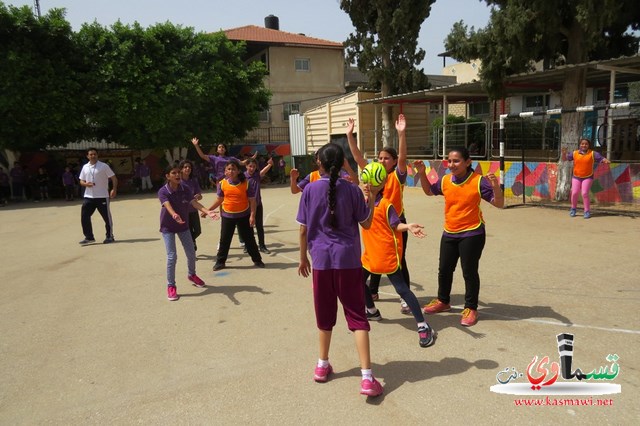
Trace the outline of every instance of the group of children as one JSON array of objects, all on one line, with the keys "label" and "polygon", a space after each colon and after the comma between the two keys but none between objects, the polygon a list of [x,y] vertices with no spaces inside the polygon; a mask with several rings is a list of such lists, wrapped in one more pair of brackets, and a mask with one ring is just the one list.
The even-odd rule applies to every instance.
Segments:
[{"label": "group of children", "polygon": [[[398,150],[388,146],[382,149],[377,159],[385,168],[388,176],[377,186],[365,185],[363,192],[339,174],[344,162],[344,151],[336,144],[326,144],[317,153],[318,175],[305,178],[310,182],[303,187],[297,218],[300,227],[300,261],[298,273],[304,277],[312,275],[315,312],[319,336],[319,358],[314,371],[314,381],[325,382],[334,370],[329,361],[329,350],[332,330],[336,322],[338,299],[342,303],[348,327],[354,333],[362,371],[360,393],[371,397],[381,395],[384,388],[372,375],[368,335],[369,321],[383,318],[375,306],[377,291],[372,281],[367,285],[368,276],[386,274],[401,298],[401,312],[412,314],[417,324],[420,347],[428,347],[434,343],[435,333],[425,320],[423,313],[432,314],[448,310],[454,269],[460,258],[465,282],[465,305],[461,319],[462,326],[473,326],[477,321],[477,307],[479,287],[478,264],[485,240],[484,221],[479,207],[481,198],[498,207],[503,206],[503,196],[497,179],[493,174],[481,176],[473,172],[468,151],[464,148],[451,149],[447,158],[451,174],[428,182],[424,162],[418,161],[413,163],[425,194],[445,196],[445,226],[440,246],[439,285],[438,298],[421,308],[411,288],[405,257],[408,232],[419,238],[425,237],[422,225],[407,222],[404,213],[402,194],[407,172],[406,155],[406,121],[402,113],[395,122],[399,138]],[[357,146],[353,133],[355,122],[350,118],[347,129],[347,136],[351,153],[360,167],[365,167],[367,163]],[[361,254],[359,224],[362,229],[363,252]],[[313,263],[313,271],[307,256],[308,251]],[[292,192],[297,192],[292,181]]]},{"label": "group of children", "polygon": [[[367,286],[367,278],[386,274],[401,299],[401,312],[411,314],[416,321],[420,347],[433,345],[436,335],[423,316],[450,310],[450,295],[454,268],[460,258],[465,282],[465,305],[461,320],[463,327],[476,324],[479,287],[478,265],[485,241],[484,220],[479,206],[482,199],[500,208],[503,203],[502,193],[495,175],[481,176],[473,172],[468,151],[460,147],[449,151],[448,164],[451,174],[430,183],[426,175],[424,162],[417,161],[413,163],[425,195],[445,196],[445,225],[441,240],[438,279],[438,297],[422,308],[412,290],[405,258],[408,233],[424,239],[423,225],[406,221],[402,198],[407,175],[406,148],[406,121],[402,113],[395,122],[399,138],[398,150],[388,146],[382,149],[377,158],[387,172],[387,177],[377,186],[366,185],[361,189],[341,147],[331,143],[325,145],[315,154],[318,170],[297,183],[297,169],[291,172],[291,192],[302,193],[296,219],[300,226],[300,263],[297,272],[304,277],[312,275],[315,313],[319,336],[319,358],[314,370],[314,381],[326,382],[334,370],[328,359],[332,332],[337,320],[337,299],[343,306],[348,328],[354,333],[362,375],[360,393],[372,397],[382,394],[384,389],[372,374],[369,340],[370,321],[383,318],[375,305],[377,294],[374,277]],[[226,146],[218,144],[217,155],[205,155],[195,137],[192,142],[200,157],[210,162],[216,174],[217,198],[208,209],[201,204],[201,190],[191,177],[192,163],[186,159],[177,167],[169,167],[166,173],[167,184],[157,192],[162,206],[160,220],[167,253],[167,279],[169,300],[178,300],[175,281],[176,234],[184,247],[188,265],[188,279],[198,288],[206,285],[195,272],[196,237],[201,233],[198,215],[221,220],[221,236],[214,271],[225,268],[230,244],[236,228],[255,266],[264,267],[260,252],[265,250],[260,199],[260,178],[273,163],[258,171],[255,157],[242,161],[226,156]],[[358,148],[353,134],[355,123],[350,118],[347,130],[350,151],[359,167],[365,167],[367,162]],[[252,228],[258,226],[259,245],[255,241]],[[246,165],[247,173],[240,171]]]},{"label": "group of children", "polygon": [[[261,178],[273,165],[272,159],[262,170],[258,171],[255,156],[242,161],[226,155],[228,150],[224,144],[218,144],[217,155],[207,155],[200,149],[198,138],[193,138],[192,142],[199,156],[209,162],[214,170],[217,184],[216,199],[208,209],[199,202],[202,198],[202,190],[196,177],[192,175],[194,167],[192,160],[184,160],[177,165],[168,166],[165,172],[166,184],[157,192],[161,205],[160,228],[165,244],[167,255],[167,292],[169,301],[178,300],[175,277],[175,268],[177,256],[175,240],[176,234],[183,245],[188,265],[188,279],[195,286],[201,288],[207,285],[196,274],[195,267],[197,246],[196,240],[201,233],[200,217],[209,217],[215,220],[221,219],[221,232],[215,264],[212,269],[217,272],[225,267],[233,235],[237,229],[241,241],[256,267],[265,268],[260,253],[270,254],[265,244],[263,221],[263,210],[260,193]],[[253,230],[254,226],[257,230],[259,245],[255,241]],[[241,166],[246,166],[246,173],[241,170]]]}]

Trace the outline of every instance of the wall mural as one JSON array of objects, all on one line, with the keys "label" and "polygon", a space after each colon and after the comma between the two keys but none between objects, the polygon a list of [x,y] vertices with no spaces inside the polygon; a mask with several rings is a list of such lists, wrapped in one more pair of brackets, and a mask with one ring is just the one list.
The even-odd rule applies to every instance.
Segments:
[{"label": "wall mural", "polygon": [[[557,163],[533,162],[505,162],[505,199],[513,204],[524,195],[529,201],[553,201],[555,197],[555,191],[557,179]],[[610,163],[612,164],[600,164],[594,172],[594,181],[591,191],[593,200],[600,205],[605,206],[617,203],[629,203],[636,207],[640,206],[640,164]],[[499,175],[499,161],[473,161],[472,166],[475,171],[482,174],[493,173]],[[433,168],[440,177],[450,172],[442,160],[425,161],[428,174]],[[414,178],[415,171],[412,167],[408,167],[407,186],[419,186],[419,181]]]}]

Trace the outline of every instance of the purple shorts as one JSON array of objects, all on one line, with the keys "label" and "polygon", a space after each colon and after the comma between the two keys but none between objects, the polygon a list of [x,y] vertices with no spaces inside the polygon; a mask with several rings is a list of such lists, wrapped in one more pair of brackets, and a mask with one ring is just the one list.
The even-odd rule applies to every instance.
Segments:
[{"label": "purple shorts", "polygon": [[362,268],[349,269],[313,270],[313,289],[317,326],[320,330],[331,331],[336,323],[338,306],[337,302],[338,298],[342,305],[349,330],[371,330],[366,315]]}]

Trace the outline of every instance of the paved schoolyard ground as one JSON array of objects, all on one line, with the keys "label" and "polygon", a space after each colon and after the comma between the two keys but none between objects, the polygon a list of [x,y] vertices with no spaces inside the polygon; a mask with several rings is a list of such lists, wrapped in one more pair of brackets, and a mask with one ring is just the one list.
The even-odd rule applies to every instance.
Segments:
[{"label": "paved schoolyard ground", "polygon": [[[434,347],[420,349],[412,317],[402,315],[392,288],[384,278],[379,306],[385,319],[372,325],[371,339],[374,374],[386,385],[383,397],[368,400],[359,394],[359,369],[353,339],[341,317],[334,333],[330,358],[336,373],[327,384],[316,384],[311,380],[318,349],[309,279],[297,277],[298,229],[294,219],[298,199],[285,186],[264,188],[267,242],[273,253],[264,259],[267,269],[256,269],[234,241],[226,271],[211,272],[220,223],[205,221],[199,243],[198,272],[210,286],[201,290],[187,284],[184,255],[178,254],[178,302],[166,301],[164,247],[158,231],[159,204],[153,195],[123,196],[112,203],[116,244],[81,247],[80,202],[25,203],[0,209],[1,264],[0,335],[0,424],[421,424],[425,422],[493,424],[542,424],[576,422],[587,424],[638,424],[640,333],[639,219],[611,216],[570,219],[567,211],[528,207],[499,210],[483,204],[489,234],[481,263],[480,323],[469,329],[458,325],[463,299],[463,283],[458,270],[453,286],[453,312],[427,317],[439,336]],[[521,398],[544,400],[544,396],[515,396],[490,392],[499,371],[513,367],[523,374],[535,355],[558,361],[556,334],[567,332],[575,335],[573,366],[585,372],[612,364],[604,357],[617,353],[621,372],[610,382],[621,385],[621,393],[608,396],[551,396],[560,398],[610,401],[609,406],[517,406]],[[423,304],[436,295],[436,278],[443,199],[424,196],[420,190],[411,187],[404,193],[408,219],[425,225],[428,238],[409,240],[408,261],[414,291]],[[101,242],[103,224],[97,213],[92,223]]]}]

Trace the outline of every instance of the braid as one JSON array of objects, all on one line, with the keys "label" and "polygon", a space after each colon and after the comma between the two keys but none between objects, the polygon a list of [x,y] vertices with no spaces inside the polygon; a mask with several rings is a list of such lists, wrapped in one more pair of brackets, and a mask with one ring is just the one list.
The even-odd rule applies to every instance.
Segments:
[{"label": "braid", "polygon": [[330,212],[329,223],[332,228],[337,228],[337,221],[335,213],[336,207],[336,184],[339,174],[339,169],[334,165],[332,165],[329,171],[330,173],[330,185],[328,194],[328,198],[329,208]]},{"label": "braid", "polygon": [[336,197],[337,187],[336,183],[339,177],[339,173],[344,162],[344,152],[339,145],[332,143],[328,143],[322,147],[316,152],[321,165],[322,169],[330,174],[329,187],[327,198],[330,216],[329,217],[329,225],[333,228],[338,228],[338,222],[336,213],[337,205]]}]

